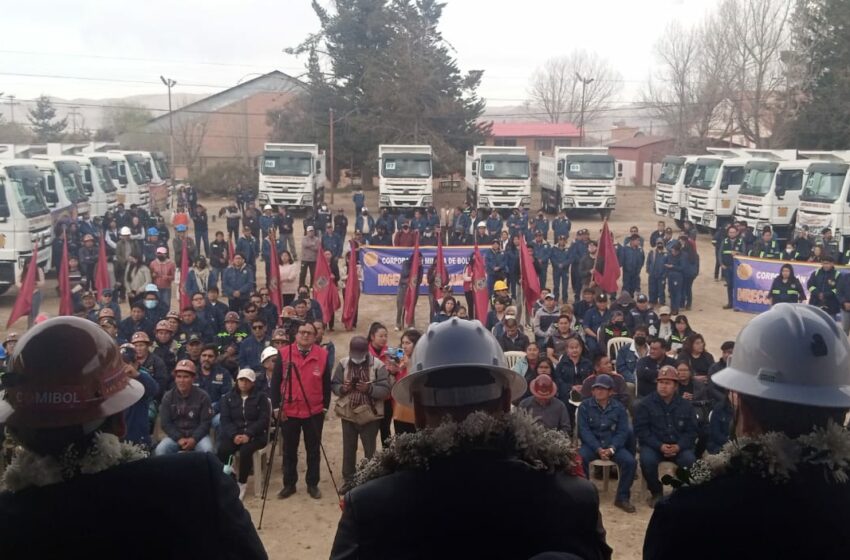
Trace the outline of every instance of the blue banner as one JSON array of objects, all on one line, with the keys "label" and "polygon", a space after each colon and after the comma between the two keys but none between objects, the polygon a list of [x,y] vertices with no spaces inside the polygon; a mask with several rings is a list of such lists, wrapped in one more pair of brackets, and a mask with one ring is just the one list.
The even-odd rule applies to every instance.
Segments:
[{"label": "blue banner", "polygon": [[[401,270],[404,263],[413,253],[413,247],[367,246],[360,249],[360,262],[363,272],[362,292],[366,294],[391,295],[397,294]],[[474,246],[443,246],[443,254],[453,293],[463,295],[463,271],[474,251]],[[435,260],[437,247],[419,247],[424,261],[423,281],[420,290],[420,294],[427,294],[427,273]],[[479,247],[483,259],[490,248]]]},{"label": "blue banner", "polygon": [[[808,298],[807,282],[812,273],[821,267],[820,263],[773,260],[741,256],[734,256],[734,262],[733,307],[737,310],[752,313],[759,313],[770,309],[770,304],[767,299],[773,280],[779,275],[782,265],[787,262],[793,266],[795,275],[801,283],[806,291],[806,298]],[[849,269],[845,266],[835,266],[844,273]]]}]

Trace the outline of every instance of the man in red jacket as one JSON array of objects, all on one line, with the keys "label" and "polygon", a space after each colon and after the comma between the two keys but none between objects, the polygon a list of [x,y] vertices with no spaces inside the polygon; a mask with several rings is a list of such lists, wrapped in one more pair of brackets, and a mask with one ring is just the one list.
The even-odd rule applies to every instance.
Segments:
[{"label": "man in red jacket", "polygon": [[277,408],[283,407],[279,417],[282,421],[283,447],[283,486],[277,498],[285,499],[296,493],[298,449],[300,437],[303,431],[306,452],[307,468],[306,479],[308,494],[315,499],[321,499],[321,493],[318,487],[320,466],[320,445],[324,419],[330,403],[331,385],[331,371],[329,367],[327,350],[315,343],[317,332],[314,325],[308,322],[299,324],[294,343],[280,350],[279,368],[275,370],[271,385],[272,404],[277,418]]}]

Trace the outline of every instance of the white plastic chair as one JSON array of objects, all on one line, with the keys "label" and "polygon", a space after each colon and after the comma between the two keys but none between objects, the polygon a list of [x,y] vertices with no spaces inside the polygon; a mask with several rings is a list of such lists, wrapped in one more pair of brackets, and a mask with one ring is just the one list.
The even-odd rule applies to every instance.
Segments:
[{"label": "white plastic chair", "polygon": [[508,351],[503,353],[506,361],[507,368],[513,369],[514,365],[522,358],[526,356],[526,353],[521,351]]},{"label": "white plastic chair", "polygon": [[607,341],[607,353],[612,362],[616,363],[616,357],[617,353],[622,347],[630,345],[633,341],[633,339],[628,337],[615,337]]}]

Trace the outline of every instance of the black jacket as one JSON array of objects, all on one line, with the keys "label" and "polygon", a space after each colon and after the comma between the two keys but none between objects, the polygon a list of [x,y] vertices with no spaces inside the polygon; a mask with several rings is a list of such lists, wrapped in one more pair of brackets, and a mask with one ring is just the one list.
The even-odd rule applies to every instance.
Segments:
[{"label": "black jacket", "polygon": [[331,560],[385,558],[401,559],[438,558],[524,559],[545,551],[571,552],[586,560],[611,558],[611,549],[606,543],[600,515],[597,491],[588,480],[563,473],[554,474],[536,470],[517,460],[495,458],[485,452],[479,455],[463,455],[432,461],[428,470],[404,470],[368,482],[348,492],[331,553]]},{"label": "black jacket", "polygon": [[220,430],[222,438],[230,441],[237,435],[247,435],[253,439],[260,438],[267,441],[270,422],[271,408],[269,398],[265,393],[255,386],[251,393],[244,402],[237,386],[222,399],[220,405],[221,421]]},{"label": "black jacket", "polygon": [[[651,560],[687,558],[693,560],[722,558],[726,560],[764,558],[807,558],[825,560],[850,558],[850,535],[846,525],[850,515],[850,484],[826,484],[824,472],[810,471],[796,475],[788,484],[776,484],[757,476],[724,476],[701,485],[679,489],[656,505],[648,528],[644,545],[644,559]],[[706,538],[708,527],[711,534],[723,538]]]},{"label": "black jacket", "polygon": [[233,479],[223,473],[223,465],[210,453],[182,453],[131,462],[91,475],[81,475],[66,482],[40,487],[29,488],[16,493],[0,492],[0,558],[7,560],[17,559],[70,557],[140,559],[162,558],[247,559],[268,558],[248,515],[238,498],[238,489]]}]

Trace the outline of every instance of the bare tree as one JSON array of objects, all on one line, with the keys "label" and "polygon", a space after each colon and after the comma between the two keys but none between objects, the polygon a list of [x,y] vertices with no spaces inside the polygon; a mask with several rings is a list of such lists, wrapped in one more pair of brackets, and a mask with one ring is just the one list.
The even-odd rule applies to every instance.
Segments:
[{"label": "bare tree", "polygon": [[555,123],[565,121],[578,122],[581,113],[582,95],[582,83],[580,77],[594,79],[585,87],[584,102],[584,120],[586,124],[595,120],[609,107],[612,100],[619,93],[621,86],[621,76],[611,65],[608,60],[592,52],[576,50],[568,55],[550,59],[537,69],[532,77],[528,93],[531,105],[544,112],[548,121]]},{"label": "bare tree", "polygon": [[[209,122],[208,114],[196,113],[185,113],[177,111],[173,117],[174,129],[174,142],[176,154],[175,158],[185,165],[190,175],[194,172],[199,170],[195,168],[199,162],[201,153]],[[164,123],[165,134],[168,134],[168,122]]]},{"label": "bare tree", "polygon": [[730,99],[733,108],[737,128],[746,139],[758,146],[769,143],[769,136],[772,132],[771,125],[777,118],[776,112],[783,111],[779,91],[785,80],[780,56],[790,43],[790,30],[791,0],[727,0],[720,6],[720,15],[729,25],[730,62],[733,70],[731,78],[733,93]]}]

